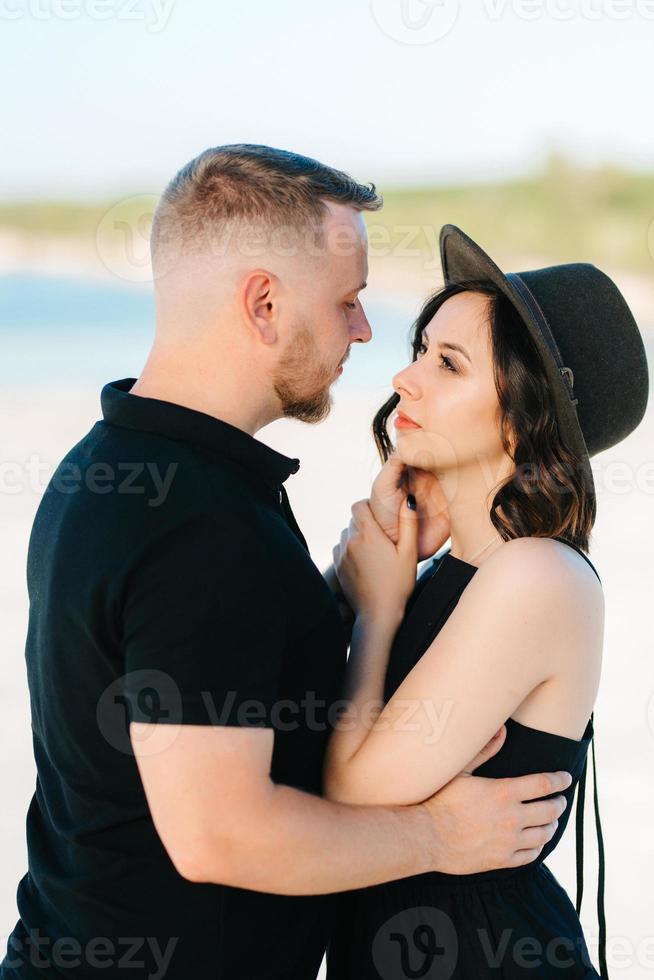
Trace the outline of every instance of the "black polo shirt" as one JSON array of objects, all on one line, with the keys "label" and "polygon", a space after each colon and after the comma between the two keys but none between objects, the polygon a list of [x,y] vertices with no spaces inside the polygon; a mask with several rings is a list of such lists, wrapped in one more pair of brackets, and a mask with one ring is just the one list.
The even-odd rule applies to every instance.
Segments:
[{"label": "black polo shirt", "polygon": [[45,492],[34,521],[28,552],[29,624],[26,651],[37,781],[27,820],[29,870],[18,886],[19,922],[13,932],[0,977],[164,977],[168,980],[314,980],[328,939],[331,896],[286,896],[187,881],[176,872],[154,828],[128,737],[128,720],[274,727],[271,779],[319,795],[323,757],[343,679],[347,643],[335,602],[294,519],[283,483],[300,465],[230,424],[173,403],[131,394],[132,378],[106,384],[101,395],[103,418],[61,461]]}]

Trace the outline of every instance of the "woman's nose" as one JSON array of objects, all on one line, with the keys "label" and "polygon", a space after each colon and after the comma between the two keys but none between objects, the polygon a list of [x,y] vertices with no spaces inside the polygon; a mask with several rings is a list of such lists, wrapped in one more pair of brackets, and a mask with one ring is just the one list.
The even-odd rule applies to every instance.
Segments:
[{"label": "woman's nose", "polygon": [[398,395],[412,399],[419,397],[419,391],[417,383],[412,371],[413,363],[394,375],[392,381],[392,386],[394,390]]}]

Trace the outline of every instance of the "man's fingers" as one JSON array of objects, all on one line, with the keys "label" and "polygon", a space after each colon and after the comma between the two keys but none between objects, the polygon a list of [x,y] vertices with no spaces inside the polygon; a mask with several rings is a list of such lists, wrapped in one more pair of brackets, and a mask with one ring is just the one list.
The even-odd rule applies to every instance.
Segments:
[{"label": "man's fingers", "polygon": [[558,827],[558,818],[551,822],[538,827],[533,827],[527,828],[520,833],[519,838],[520,849],[526,849],[540,847],[549,842],[556,831]]},{"label": "man's fingers", "polygon": [[548,824],[554,820],[559,818],[566,808],[567,804],[566,798],[562,796],[557,796],[551,800],[538,802],[533,802],[522,804],[521,812],[523,824],[523,829],[530,827],[539,827]]},{"label": "man's fingers", "polygon": [[530,864],[538,858],[542,850],[544,845],[538,846],[540,847],[525,850],[525,849],[514,852],[513,856],[508,865],[508,867],[521,867],[525,865]]},{"label": "man's fingers", "polygon": [[510,777],[504,781],[509,784],[514,798],[522,802],[538,800],[551,794],[561,793],[571,785],[572,777],[568,771],[556,771],[531,774],[518,777]]}]

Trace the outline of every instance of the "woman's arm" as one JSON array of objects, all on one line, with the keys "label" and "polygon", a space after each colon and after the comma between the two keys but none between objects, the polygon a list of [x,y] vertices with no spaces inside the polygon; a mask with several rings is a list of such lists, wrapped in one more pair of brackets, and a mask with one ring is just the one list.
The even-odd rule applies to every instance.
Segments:
[{"label": "woman's arm", "polygon": [[531,537],[509,541],[480,566],[439,634],[372,724],[359,710],[363,702],[380,695],[392,637],[392,624],[363,619],[355,624],[356,658],[347,674],[348,692],[355,708],[343,731],[336,725],[327,752],[324,783],[326,795],[341,802],[375,804],[411,804],[426,799],[455,777],[486,743],[530,692],[556,674],[566,658],[583,656],[588,644],[588,618],[602,615],[602,590],[550,542]]},{"label": "woman's arm", "polygon": [[388,659],[393,640],[401,619],[397,616],[380,614],[367,616],[365,614],[355,617],[342,699],[348,703],[339,716],[338,723],[329,743],[324,771],[327,781],[324,786],[329,796],[333,777],[337,779],[349,770],[350,761],[369,735],[383,708],[383,691]]}]

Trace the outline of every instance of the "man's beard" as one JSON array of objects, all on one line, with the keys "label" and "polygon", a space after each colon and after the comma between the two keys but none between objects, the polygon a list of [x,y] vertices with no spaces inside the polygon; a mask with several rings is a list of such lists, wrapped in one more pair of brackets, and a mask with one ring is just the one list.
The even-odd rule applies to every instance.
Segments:
[{"label": "man's beard", "polygon": [[330,389],[335,380],[335,367],[325,365],[318,360],[315,341],[309,328],[304,327],[299,329],[293,337],[283,364],[273,381],[274,389],[280,400],[283,416],[310,423],[317,423],[325,419],[331,410],[333,403]]}]

